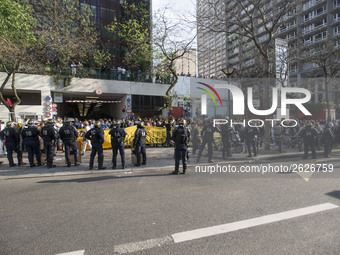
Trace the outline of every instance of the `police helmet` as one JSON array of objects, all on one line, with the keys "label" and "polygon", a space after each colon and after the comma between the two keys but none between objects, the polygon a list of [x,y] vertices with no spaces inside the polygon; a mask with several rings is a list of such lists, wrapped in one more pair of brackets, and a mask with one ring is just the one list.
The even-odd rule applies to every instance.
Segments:
[{"label": "police helmet", "polygon": [[99,121],[95,121],[94,126],[96,127],[100,127],[101,126],[101,122]]},{"label": "police helmet", "polygon": [[70,123],[71,121],[71,119],[69,118],[65,118],[66,119],[62,122],[66,124],[66,123]]},{"label": "police helmet", "polygon": [[49,119],[45,122],[49,125],[53,125],[54,124],[54,120],[53,119]]},{"label": "police helmet", "polygon": [[34,122],[31,118],[27,123],[28,126],[30,126],[34,125]]},{"label": "police helmet", "polygon": [[186,121],[184,119],[180,119],[182,120],[179,120],[178,124],[181,125],[185,125]]},{"label": "police helmet", "polygon": [[13,123],[12,121],[8,121],[6,124],[6,127],[10,127],[14,124]]},{"label": "police helmet", "polygon": [[311,121],[310,123],[309,121],[306,125],[307,127],[311,127],[312,125]]},{"label": "police helmet", "polygon": [[119,125],[120,123],[119,119],[118,121],[117,119],[114,123],[115,125]]}]

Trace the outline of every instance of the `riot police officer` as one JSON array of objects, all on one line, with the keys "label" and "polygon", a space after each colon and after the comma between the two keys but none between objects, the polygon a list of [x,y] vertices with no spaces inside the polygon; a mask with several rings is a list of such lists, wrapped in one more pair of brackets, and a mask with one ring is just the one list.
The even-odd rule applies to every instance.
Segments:
[{"label": "riot police officer", "polygon": [[183,174],[185,174],[186,173],[187,163],[186,164],[187,159],[188,149],[187,144],[190,138],[190,133],[187,127],[183,126],[185,125],[185,121],[184,120],[180,120],[178,124],[180,125],[174,129],[173,132],[172,136],[175,143],[175,170],[171,173],[174,174],[178,174],[179,172],[179,166],[180,160],[182,160],[183,168]]},{"label": "riot police officer", "polygon": [[313,126],[312,128],[312,124],[310,122],[306,124],[306,125],[299,133],[299,135],[303,138],[304,146],[304,157],[302,158],[307,159],[308,157],[309,148],[312,152],[312,157],[315,158],[316,158],[316,154],[315,145],[316,138],[318,134],[318,132]]},{"label": "riot police officer", "polygon": [[112,169],[115,169],[116,167],[116,163],[118,151],[119,151],[121,158],[122,165],[122,169],[126,168],[125,167],[125,153],[124,146],[125,136],[127,135],[126,130],[120,127],[120,123],[119,121],[115,121],[114,125],[110,131],[109,133],[111,136],[111,143],[113,155],[112,158]]},{"label": "riot police officer", "polygon": [[67,164],[67,168],[71,166],[70,155],[70,149],[71,147],[74,153],[75,166],[79,166],[78,159],[78,149],[75,141],[78,137],[78,133],[75,127],[71,125],[70,121],[67,117],[64,121],[63,125],[60,129],[59,131],[60,139],[63,141],[65,149],[65,156]]},{"label": "riot police officer", "polygon": [[104,134],[102,129],[101,128],[101,123],[98,121],[96,121],[93,128],[86,132],[85,137],[87,139],[91,140],[92,147],[89,166],[90,170],[92,170],[93,169],[94,159],[98,151],[98,168],[99,170],[103,169],[107,169],[106,168],[103,164],[104,157],[102,144],[104,143]]},{"label": "riot police officer", "polygon": [[231,125],[225,124],[223,125],[221,125],[221,132],[223,148],[222,149],[222,158],[225,159],[227,158],[225,157],[230,157],[232,156],[231,151],[231,144],[232,140],[233,128],[229,126]]},{"label": "riot police officer", "polygon": [[22,152],[20,148],[20,137],[18,131],[14,126],[14,122],[8,121],[5,128],[0,132],[0,138],[6,140],[5,144],[7,151],[7,157],[9,162],[9,166],[12,167],[16,166],[16,164],[14,164],[13,157],[13,151],[17,153],[18,165],[19,166],[23,165],[22,158]]},{"label": "riot police officer", "polygon": [[248,157],[252,157],[252,148],[253,150],[253,154],[255,158],[257,155],[256,140],[257,136],[259,133],[259,129],[256,127],[246,126],[243,130],[242,132],[244,137],[248,152]]},{"label": "riot police officer", "polygon": [[213,149],[213,145],[214,137],[213,138],[214,132],[218,131],[219,130],[215,127],[213,127],[213,123],[210,119],[208,122],[207,120],[201,132],[202,142],[197,159],[197,162],[199,162],[201,157],[201,155],[204,149],[206,144],[208,144],[208,161],[209,163],[213,163],[212,158]]},{"label": "riot police officer", "polygon": [[56,165],[53,165],[53,159],[55,151],[55,146],[59,137],[57,132],[55,128],[54,127],[54,123],[53,119],[48,119],[46,122],[46,126],[44,126],[41,130],[41,135],[43,140],[47,163],[47,167],[50,168],[56,167]]},{"label": "riot police officer", "polygon": [[199,132],[195,123],[193,123],[191,128],[192,138],[191,136],[192,144],[192,153],[194,157],[196,155],[196,151],[199,150],[199,149],[201,142],[199,135]]},{"label": "riot police officer", "polygon": [[330,155],[333,145],[335,138],[335,136],[332,130],[333,124],[330,122],[331,123],[327,123],[325,127],[322,135],[322,139],[324,143],[324,156],[325,158],[329,158],[331,157]]},{"label": "riot police officer", "polygon": [[136,162],[135,166],[140,166],[141,156],[142,153],[143,162],[141,163],[144,165],[146,165],[146,146],[145,141],[147,133],[142,123],[138,121],[137,125],[137,129],[134,135],[133,143],[133,147],[134,146],[137,159],[137,164]]},{"label": "riot police officer", "polygon": [[34,155],[36,155],[36,158],[38,166],[41,166],[41,161],[40,144],[39,139],[40,133],[39,129],[35,126],[34,125],[33,126],[34,122],[32,119],[27,122],[27,126],[24,127],[21,132],[22,137],[24,146],[25,147],[28,154],[28,158],[29,162],[31,168],[35,166],[34,161]]}]

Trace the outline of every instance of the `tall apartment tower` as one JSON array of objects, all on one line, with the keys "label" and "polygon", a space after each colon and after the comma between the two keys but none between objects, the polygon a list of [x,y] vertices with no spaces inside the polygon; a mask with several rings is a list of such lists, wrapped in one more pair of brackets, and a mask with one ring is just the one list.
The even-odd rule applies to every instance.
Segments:
[{"label": "tall apartment tower", "polygon": [[[313,75],[322,74],[317,72],[317,65],[305,59],[305,54],[314,52],[322,46],[326,42],[339,36],[339,40],[334,40],[334,47],[338,47],[340,43],[340,0],[305,0],[300,1],[296,1],[295,9],[285,15],[285,21],[275,35],[280,41],[285,40],[290,50],[299,49],[298,57],[293,60],[288,56],[287,62],[289,73],[291,80],[303,78],[309,78]],[[258,54],[255,49],[253,42],[239,37],[232,33],[238,28],[232,27],[218,29],[228,31],[228,35],[224,33],[208,31],[203,29],[198,24],[198,35],[197,39],[198,51],[198,75],[204,77],[214,77],[221,78],[223,75],[220,70],[228,65],[240,70],[242,74],[251,75],[252,72],[257,73],[256,69],[260,63],[257,58]],[[216,1],[221,5],[214,8],[213,12],[220,11],[221,15],[232,10],[234,2],[241,3],[245,5],[250,4],[251,1],[232,0],[233,1]],[[197,12],[198,18],[202,15],[206,15],[212,7],[206,2],[212,2],[212,0],[197,0]],[[312,98],[313,102],[322,102],[325,98],[325,93],[322,86],[318,85],[310,89],[314,92]],[[258,24],[255,31],[260,41],[264,41],[268,38],[264,27]],[[265,1],[268,5],[268,9],[281,1]],[[244,13],[239,16],[241,19],[246,16]],[[213,17],[209,24],[214,24]]]}]

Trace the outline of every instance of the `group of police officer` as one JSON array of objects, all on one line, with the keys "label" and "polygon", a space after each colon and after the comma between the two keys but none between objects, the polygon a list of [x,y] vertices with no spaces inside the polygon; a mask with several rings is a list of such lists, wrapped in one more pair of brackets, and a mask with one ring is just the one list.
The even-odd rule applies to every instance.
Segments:
[{"label": "group of police officer", "polygon": [[[17,153],[18,163],[19,166],[23,165],[22,157],[21,142],[20,135],[22,139],[23,145],[27,152],[30,167],[35,167],[34,156],[35,155],[38,167],[42,165],[41,157],[40,136],[43,141],[44,148],[46,156],[47,168],[53,168],[57,166],[53,164],[53,159],[56,153],[55,148],[59,137],[63,142],[67,167],[71,167],[70,153],[72,149],[74,156],[74,165],[79,166],[78,149],[76,142],[79,135],[77,130],[71,123],[71,119],[65,118],[62,126],[58,132],[54,125],[54,119],[47,119],[46,124],[40,130],[34,124],[34,120],[29,120],[25,126],[19,132],[14,123],[10,121],[6,123],[6,127],[0,132],[0,138],[5,140],[5,144],[7,152],[7,156],[10,168],[15,166],[13,159],[13,152]],[[90,159],[89,168],[93,170],[94,158],[98,152],[98,169],[107,169],[103,164],[104,157],[103,152],[104,132],[99,121],[96,121],[93,127],[85,133],[84,138],[91,140],[92,148]],[[121,156],[122,168],[125,169],[125,162],[124,141],[127,134],[124,128],[120,127],[120,122],[116,120],[109,133],[111,136],[111,144],[113,153],[112,160],[112,169],[116,169],[116,163],[118,150]],[[145,141],[147,133],[141,121],[137,121],[137,128],[133,142],[134,152],[136,154],[137,162],[134,166],[140,166],[142,157],[142,164],[146,165],[146,146]]]},{"label": "group of police officer", "polygon": [[[55,147],[57,143],[57,139],[61,139],[64,145],[66,163],[67,167],[71,167],[70,150],[74,152],[74,166],[79,165],[78,156],[78,151],[76,140],[79,135],[76,128],[71,124],[71,120],[66,118],[58,133],[55,127],[53,119],[48,119],[40,131],[34,124],[34,120],[29,120],[20,132],[14,127],[13,122],[7,122],[5,127],[0,133],[0,138],[6,140],[7,157],[9,162],[10,167],[16,166],[13,160],[13,152],[17,153],[18,165],[22,165],[22,152],[20,148],[20,134],[22,138],[23,144],[27,151],[29,163],[31,167],[35,167],[34,158],[35,154],[38,167],[42,165],[41,158],[39,137],[42,138],[46,155],[47,167],[53,169],[53,158],[55,154]],[[231,157],[232,137],[234,129],[228,125],[221,125],[219,128],[214,126],[212,120],[207,120],[201,132],[202,142],[200,139],[198,130],[193,122],[191,129],[193,135],[192,139],[193,151],[193,155],[198,150],[197,162],[199,162],[204,148],[208,145],[208,162],[212,164],[212,160],[214,137],[214,132],[220,132],[222,137],[222,158]],[[179,165],[181,160],[183,165],[183,175],[187,171],[188,145],[190,138],[190,132],[188,128],[185,124],[185,120],[181,119],[176,123],[178,124],[172,132],[172,139],[175,144],[175,169],[171,174],[179,174]],[[84,138],[91,140],[92,148],[90,159],[89,168],[93,170],[94,160],[98,152],[98,169],[107,169],[103,164],[104,157],[103,152],[104,133],[100,122],[96,121],[93,127],[85,133]],[[109,132],[111,137],[112,155],[112,169],[116,169],[117,165],[117,156],[119,151],[121,157],[122,169],[125,169],[125,155],[124,142],[127,134],[124,128],[121,127],[120,121],[115,121]],[[136,154],[137,162],[134,166],[146,165],[146,146],[145,142],[147,134],[142,122],[138,120],[133,142],[133,153]],[[308,158],[308,151],[311,150],[313,159],[316,157],[315,142],[318,132],[309,121],[299,132],[299,136],[303,138],[305,151],[304,158]],[[248,152],[248,157],[257,156],[256,138],[260,130],[256,127],[247,126],[243,128],[242,133]],[[324,129],[323,133],[324,151],[324,156],[329,158],[334,140],[334,135],[331,124],[327,124]]]}]

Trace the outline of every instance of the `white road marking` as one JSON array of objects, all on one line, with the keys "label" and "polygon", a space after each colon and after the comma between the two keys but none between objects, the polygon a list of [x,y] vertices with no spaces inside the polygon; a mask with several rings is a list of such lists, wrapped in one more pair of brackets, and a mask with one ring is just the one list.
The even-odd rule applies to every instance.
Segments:
[{"label": "white road marking", "polygon": [[162,237],[164,238],[150,239],[145,241],[128,243],[126,244],[116,245],[114,248],[114,252],[117,254],[122,254],[135,252],[161,246],[166,244],[183,242],[192,240],[226,233],[270,223],[281,221],[315,213],[329,210],[334,209],[340,207],[330,203],[325,203],[317,205],[284,212],[259,217],[241,221],[219,225],[211,227],[204,228],[183,232],[177,233],[170,236]]},{"label": "white road marking", "polygon": [[77,251],[69,252],[65,253],[57,254],[55,255],[84,255],[85,251],[86,250],[81,250]]},{"label": "white road marking", "polygon": [[130,253],[138,251],[152,248],[161,246],[165,244],[168,244],[173,242],[173,239],[169,236],[167,236],[167,237],[155,239],[150,239],[145,241],[130,243],[114,246],[114,252],[119,254]]},{"label": "white road marking", "polygon": [[211,227],[205,228],[174,234],[172,236],[175,243],[177,243],[196,239],[230,232],[243,229],[261,225],[280,221],[290,219],[301,216],[319,212],[337,208],[340,207],[330,203],[322,204],[303,208],[269,215],[264,216],[250,219],[231,223],[219,225]]}]

